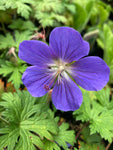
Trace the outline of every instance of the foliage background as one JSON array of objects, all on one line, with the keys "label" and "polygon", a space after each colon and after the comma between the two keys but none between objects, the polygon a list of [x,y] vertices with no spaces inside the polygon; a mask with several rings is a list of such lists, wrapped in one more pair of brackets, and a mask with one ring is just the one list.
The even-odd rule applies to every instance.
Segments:
[{"label": "foliage background", "polygon": [[[113,58],[113,0],[38,0],[2,0],[0,3],[0,150],[38,150],[36,149],[45,150],[58,150],[62,149],[66,150],[70,149],[78,150],[76,149],[85,150],[97,150],[95,149],[104,150],[113,149],[112,143],[113,135]],[[96,92],[88,92],[82,89],[83,95],[83,103],[78,111],[72,112],[62,112],[56,110],[50,101],[50,94],[40,98],[34,98],[28,93],[21,80],[22,75],[28,65],[23,61],[18,58],[18,48],[21,41],[31,39],[40,40],[48,43],[48,38],[52,29],[58,26],[69,26],[74,28],[80,32],[85,40],[87,40],[90,44],[90,55],[102,57],[110,68],[110,79],[108,85],[100,91]]]}]

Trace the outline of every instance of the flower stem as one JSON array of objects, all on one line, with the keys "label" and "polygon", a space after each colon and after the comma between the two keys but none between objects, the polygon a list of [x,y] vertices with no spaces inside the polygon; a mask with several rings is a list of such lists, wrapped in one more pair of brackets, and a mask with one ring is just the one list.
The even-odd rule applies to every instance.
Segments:
[{"label": "flower stem", "polygon": [[83,38],[84,40],[88,40],[98,35],[99,34],[99,30],[97,28],[96,30],[86,33]]}]

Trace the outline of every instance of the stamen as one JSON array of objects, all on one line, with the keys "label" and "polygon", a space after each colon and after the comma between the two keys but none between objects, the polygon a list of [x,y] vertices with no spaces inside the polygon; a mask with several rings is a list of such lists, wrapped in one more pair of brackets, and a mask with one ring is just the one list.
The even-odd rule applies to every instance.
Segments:
[{"label": "stamen", "polygon": [[49,91],[50,90],[49,85],[46,85],[45,83],[44,87],[46,91]]},{"label": "stamen", "polygon": [[45,83],[44,87],[46,91],[49,91],[50,89],[50,87],[55,80],[58,75],[60,72],[61,71],[57,71],[57,72],[53,78],[47,86]]}]

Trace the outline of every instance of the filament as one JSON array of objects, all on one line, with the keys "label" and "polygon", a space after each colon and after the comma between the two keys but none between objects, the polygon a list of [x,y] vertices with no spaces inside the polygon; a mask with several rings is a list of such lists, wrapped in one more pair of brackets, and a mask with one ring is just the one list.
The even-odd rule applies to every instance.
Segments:
[{"label": "filament", "polygon": [[50,90],[50,86],[51,86],[58,75],[59,75],[60,71],[57,71],[57,72],[53,78],[48,85],[46,83],[44,86],[45,90],[48,91]]}]

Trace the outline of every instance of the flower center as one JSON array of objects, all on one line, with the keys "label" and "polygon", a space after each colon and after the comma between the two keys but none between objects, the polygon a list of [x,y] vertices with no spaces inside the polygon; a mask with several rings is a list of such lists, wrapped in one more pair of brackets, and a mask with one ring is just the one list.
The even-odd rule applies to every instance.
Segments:
[{"label": "flower center", "polygon": [[60,60],[56,60],[55,59],[54,64],[52,64],[48,65],[48,67],[49,71],[53,73],[54,74],[52,79],[48,85],[45,84],[44,87],[47,91],[51,89],[50,88],[54,83],[57,78],[58,81],[61,80],[62,74],[64,70],[65,72],[66,67],[65,69],[66,62],[65,64],[64,62]]},{"label": "flower center", "polygon": [[54,64],[52,64],[48,65],[48,67],[49,71],[53,73],[54,74],[52,79],[48,85],[46,83],[44,86],[45,90],[48,90],[46,91],[50,90],[50,89],[56,81],[57,78],[58,82],[58,85],[62,80],[62,79],[64,76],[67,77],[67,72],[66,74],[67,70],[70,70],[70,64],[62,61],[63,60],[56,60],[55,59]]},{"label": "flower center", "polygon": [[58,69],[59,71],[63,71],[65,68],[65,66],[61,65],[60,65]]}]

